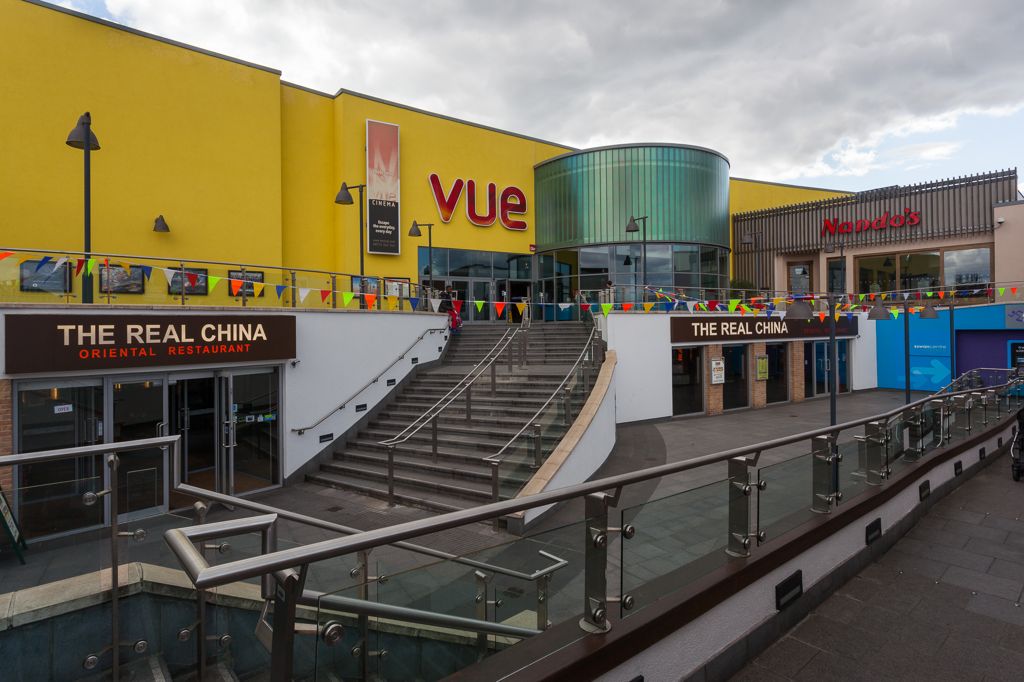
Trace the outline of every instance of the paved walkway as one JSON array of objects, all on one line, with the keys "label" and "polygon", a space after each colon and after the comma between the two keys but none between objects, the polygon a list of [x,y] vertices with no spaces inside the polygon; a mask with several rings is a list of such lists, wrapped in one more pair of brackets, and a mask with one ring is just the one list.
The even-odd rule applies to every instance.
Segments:
[{"label": "paved walkway", "polygon": [[1024,680],[1024,495],[1024,484],[1011,481],[1008,455],[1003,455],[938,503],[890,551],[847,583],[787,634],[734,677],[734,682],[770,682],[782,680],[980,680]]}]

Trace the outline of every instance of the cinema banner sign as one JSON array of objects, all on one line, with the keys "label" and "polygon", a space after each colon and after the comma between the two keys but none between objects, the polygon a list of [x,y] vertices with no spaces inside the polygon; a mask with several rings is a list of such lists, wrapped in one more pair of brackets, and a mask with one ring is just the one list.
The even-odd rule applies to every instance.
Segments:
[{"label": "cinema banner sign", "polygon": [[[829,320],[821,321],[816,317],[809,320],[770,318],[753,318],[749,316],[708,316],[704,317],[671,317],[671,343],[727,343],[741,341],[761,341],[796,340],[829,337]],[[837,337],[853,337],[858,335],[858,320],[856,315],[849,319],[842,315],[836,323]]]},{"label": "cinema banner sign", "polygon": [[295,357],[296,339],[295,317],[283,315],[245,316],[177,315],[32,315],[11,314],[5,316],[5,372],[14,374],[211,364],[288,360]]}]

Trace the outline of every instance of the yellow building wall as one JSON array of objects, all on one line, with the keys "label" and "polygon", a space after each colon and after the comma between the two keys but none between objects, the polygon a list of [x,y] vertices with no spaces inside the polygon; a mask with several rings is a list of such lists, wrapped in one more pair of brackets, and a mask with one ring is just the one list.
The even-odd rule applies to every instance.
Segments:
[{"label": "yellow building wall", "polygon": [[[851,194],[847,192],[737,178],[730,178],[729,206],[730,220],[730,237],[731,255],[735,250],[735,245],[731,243],[734,238],[732,220],[732,216],[737,213],[764,209],[840,196],[845,196]],[[734,265],[730,254],[730,270],[733,271]]]},{"label": "yellow building wall", "polygon": [[[427,246],[427,230],[419,239],[407,235],[411,222],[433,223],[433,245],[439,247],[527,253],[536,241],[534,210],[535,199],[533,165],[545,159],[566,152],[569,148],[544,143],[345,93],[335,99],[336,168],[344,169],[344,177],[336,178],[336,186],[344,179],[351,185],[364,183],[366,178],[365,139],[366,119],[399,125],[401,189],[400,215],[401,252],[400,256],[366,255],[365,267],[367,275],[416,279],[418,246]],[[438,173],[446,193],[456,178],[475,181],[478,188],[478,207],[483,211],[487,197],[479,191],[492,181],[500,189],[513,185],[519,187],[527,196],[526,231],[514,231],[503,227],[498,219],[491,227],[476,227],[466,217],[466,194],[465,189],[450,223],[442,223],[429,182],[430,173]],[[358,272],[358,206],[337,206],[334,216],[336,232],[340,240],[334,265],[343,272]]]}]

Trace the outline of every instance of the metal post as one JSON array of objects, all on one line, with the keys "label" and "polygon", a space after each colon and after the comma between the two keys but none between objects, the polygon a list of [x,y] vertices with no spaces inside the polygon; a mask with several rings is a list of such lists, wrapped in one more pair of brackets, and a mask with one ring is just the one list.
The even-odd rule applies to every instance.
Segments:
[{"label": "metal post", "polygon": [[536,581],[537,601],[537,630],[544,631],[549,627],[548,604],[548,594],[550,587],[551,574],[545,574],[538,577]]},{"label": "metal post", "polygon": [[540,423],[534,423],[532,440],[533,456],[534,461],[533,468],[538,469],[543,464],[542,443],[542,427]]},{"label": "metal post", "polygon": [[365,256],[364,237],[365,230],[364,227],[364,189],[365,185],[359,185],[359,232],[360,254],[360,293],[365,293],[365,283],[364,260]]},{"label": "metal post", "polygon": [[508,374],[511,376],[513,372],[513,354],[512,345],[511,341],[506,342],[505,350],[507,358],[508,366]]},{"label": "metal post", "polygon": [[935,399],[928,402],[932,409],[933,415],[936,415],[936,423],[933,432],[933,446],[939,446],[945,441],[945,402],[941,399]]},{"label": "metal post", "polygon": [[909,303],[908,300],[904,302],[904,352],[905,376],[905,404],[911,403],[911,389],[910,385],[911,381],[910,360],[910,336],[909,313]]},{"label": "metal post", "polygon": [[904,412],[903,416],[904,422],[904,427],[908,433],[908,444],[904,451],[904,457],[912,461],[920,457],[924,454],[923,440],[923,416],[921,407],[917,406]]},{"label": "metal post", "polygon": [[295,308],[297,304],[296,297],[297,299],[297,290],[296,286],[297,282],[296,274],[293,269],[290,273],[290,284],[291,290],[290,295],[291,307]]},{"label": "metal post", "polygon": [[275,589],[270,679],[274,682],[286,682],[293,677],[294,642],[297,596],[301,588],[298,572],[293,569],[286,569],[275,573],[277,585]]},{"label": "metal post", "polygon": [[583,362],[581,365],[583,392],[585,394],[589,392],[590,387],[589,366],[587,362]]},{"label": "metal post", "polygon": [[331,304],[332,308],[337,308],[337,291],[336,274],[331,273]]},{"label": "metal post", "polygon": [[527,364],[527,342],[528,332],[523,331],[519,335],[519,353],[520,357],[519,362],[519,367],[525,367]]},{"label": "metal post", "polygon": [[886,421],[882,420],[867,423],[865,426],[866,470],[865,482],[869,485],[877,486],[882,485],[882,481],[888,477],[889,471],[885,461],[885,456],[888,433]]},{"label": "metal post", "polygon": [[836,335],[837,331],[833,298],[830,293],[827,298],[827,304],[829,320],[829,359],[830,405],[830,425],[835,426],[837,423],[837,403],[838,381],[838,355]]},{"label": "metal post", "polygon": [[467,424],[470,424],[472,420],[472,384],[467,384],[465,391],[465,402],[466,420]]},{"label": "metal post", "polygon": [[[83,304],[93,304],[93,290],[92,277],[89,271],[89,262],[91,255],[91,160],[90,156],[92,135],[91,130],[91,115],[87,112],[82,119],[85,130],[83,149],[84,153],[84,247],[85,271],[82,281],[83,290],[82,297]],[[110,282],[108,272],[108,287]]]},{"label": "metal post", "polygon": [[[360,614],[358,618],[358,625],[362,644],[359,648],[361,679],[365,680],[369,678],[368,662],[369,618],[366,614]],[[369,601],[369,579],[370,575],[369,562],[369,550],[362,550],[357,553],[357,566],[355,570],[361,573],[361,579],[358,590],[359,598],[364,601]]]},{"label": "metal post", "polygon": [[955,337],[954,302],[951,297],[949,304],[949,330],[950,366],[951,378],[957,378],[956,365],[956,359],[955,348],[956,342]]},{"label": "metal post", "polygon": [[493,398],[496,397],[496,363],[492,361],[490,364],[491,397]]},{"label": "metal post", "polygon": [[245,267],[240,265],[241,269],[241,275],[242,283],[240,288],[241,292],[242,303],[242,307],[246,307],[247,305],[246,279],[245,274]]},{"label": "metal post", "polygon": [[[474,573],[476,594],[475,595],[475,616],[478,621],[488,621],[487,610],[488,603],[487,594],[487,587],[491,577],[481,571],[477,570]],[[486,656],[487,652],[488,640],[487,634],[483,632],[477,633],[477,660],[483,660]]]},{"label": "metal post", "polygon": [[[750,537],[759,536],[760,542],[764,540],[763,531],[756,534],[750,534],[750,498],[752,487],[749,479],[748,462],[747,457],[736,457],[728,460],[729,492],[727,554],[734,557],[746,557],[750,555]],[[757,485],[762,491],[766,486],[765,481],[759,481]]]},{"label": "metal post", "polygon": [[585,527],[584,614],[579,622],[580,628],[589,633],[607,633],[612,627],[607,618],[607,583],[606,572],[607,568],[608,496],[603,493],[591,493],[585,497]]},{"label": "metal post", "polygon": [[[500,460],[495,459],[493,460],[487,460],[491,468],[491,484],[492,502],[496,502],[500,501]],[[496,531],[500,530],[500,518],[495,516],[492,520],[493,529]]]},{"label": "metal post", "polygon": [[[394,489],[394,452],[395,446],[389,445],[387,448],[387,468],[388,506],[395,506]],[[435,449],[435,459],[436,457],[436,447]]]},{"label": "metal post", "polygon": [[436,464],[438,460],[438,425],[437,421],[438,417],[435,413],[431,419],[431,431],[432,451],[433,463]]},{"label": "metal post", "polygon": [[839,455],[834,453],[834,437],[831,433],[826,435],[817,436],[812,439],[812,511],[816,513],[830,513],[832,504],[841,500],[841,495],[835,487],[835,479],[833,470],[838,461]]},{"label": "metal post", "polygon": [[[119,591],[118,550],[119,524],[118,520],[119,508],[118,456],[112,453],[107,455],[107,462],[109,473],[109,509],[111,531],[110,548],[111,617],[112,659],[112,680],[119,680],[120,654],[119,611]],[[86,147],[88,149],[88,138]]]},{"label": "metal post", "polygon": [[432,225],[428,224],[427,226],[428,230],[428,253],[429,269],[430,277],[429,275],[430,295],[432,296],[434,288],[434,278],[432,252]]},{"label": "metal post", "polygon": [[567,426],[571,425],[573,419],[571,401],[572,395],[570,386],[566,386],[563,391],[563,410],[564,424]]},{"label": "metal post", "polygon": [[181,305],[184,306],[186,299],[186,287],[187,281],[185,267],[184,262],[179,263],[181,272],[180,285],[180,293]]}]

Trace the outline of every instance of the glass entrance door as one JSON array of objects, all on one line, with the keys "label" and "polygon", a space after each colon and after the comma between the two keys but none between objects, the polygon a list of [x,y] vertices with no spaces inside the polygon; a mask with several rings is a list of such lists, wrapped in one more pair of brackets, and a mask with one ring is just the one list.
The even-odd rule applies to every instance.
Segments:
[{"label": "glass entrance door", "polygon": [[[182,481],[195,486],[217,491],[222,491],[219,450],[217,396],[217,380],[213,375],[200,377],[170,378],[169,383],[169,411],[170,433],[181,435],[180,462]],[[175,500],[176,507],[181,501]]]},{"label": "glass entrance door", "polygon": [[[111,441],[116,442],[156,437],[164,434],[166,425],[164,380],[160,379],[146,379],[111,383]],[[149,450],[122,453],[119,457],[118,478],[119,495],[117,512],[125,520],[161,509],[167,509],[168,481],[164,448],[154,448]]]},{"label": "glass entrance door", "polygon": [[230,405],[231,414],[226,435],[232,493],[244,493],[269,487],[280,483],[280,414],[278,369],[241,373],[237,372],[223,378],[230,393],[226,404]]},{"label": "glass entrance door", "polygon": [[472,293],[472,299],[476,301],[482,301],[483,303],[478,311],[476,304],[470,303],[469,305],[472,309],[472,315],[474,320],[479,321],[487,321],[491,319],[491,300],[492,280],[473,280],[471,289]]}]

